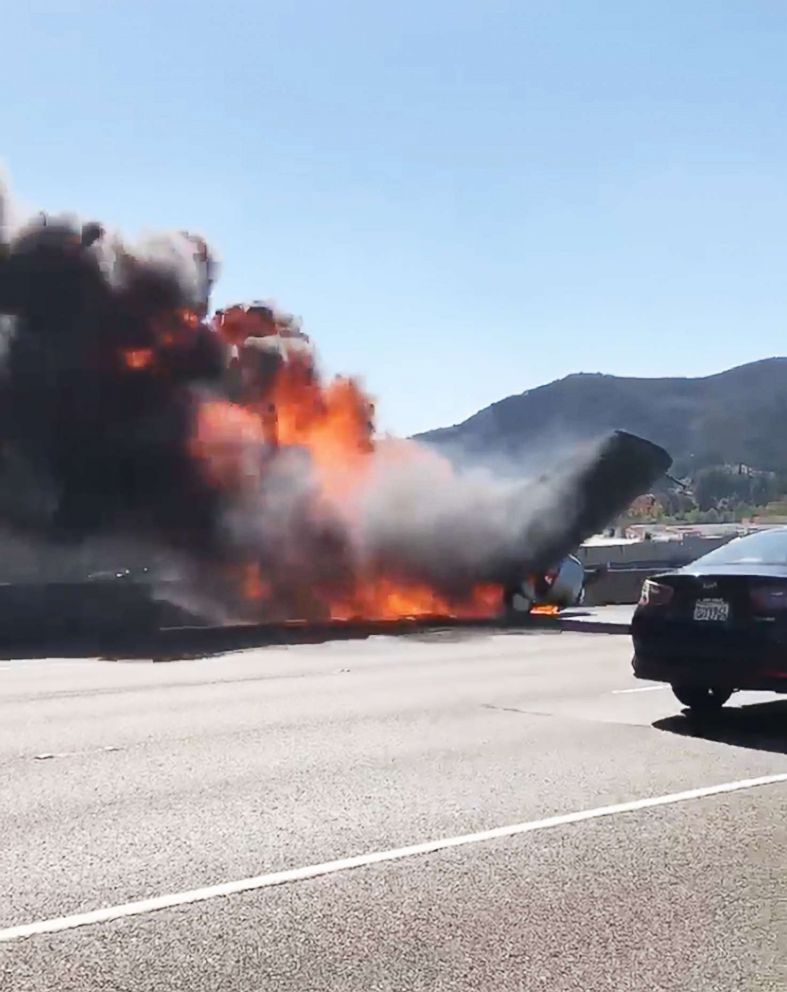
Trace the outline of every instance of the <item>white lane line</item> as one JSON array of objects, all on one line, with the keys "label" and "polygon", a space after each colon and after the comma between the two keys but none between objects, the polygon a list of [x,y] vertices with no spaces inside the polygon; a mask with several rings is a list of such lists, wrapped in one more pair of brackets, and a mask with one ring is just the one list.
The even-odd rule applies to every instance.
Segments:
[{"label": "white lane line", "polygon": [[550,828],[692,800],[767,785],[787,782],[787,772],[731,782],[555,816],[544,819],[500,827],[474,833],[439,839],[390,850],[374,852],[303,867],[290,869],[173,894],[169,894],[87,912],[12,927],[0,930],[0,943],[6,943],[33,936],[54,933],[151,913],[162,910],[294,882],[302,881],[380,863],[396,861],[487,841],[515,836]]},{"label": "white lane line", "polygon": [[34,760],[48,760],[56,758],[60,758],[76,756],[81,756],[98,753],[116,752],[121,750],[120,746],[109,745],[80,750],[59,752],[43,752],[33,755]]},{"label": "white lane line", "polygon": [[613,690],[612,689],[612,694],[623,694],[636,693],[669,689],[670,685],[662,684],[647,686]]},{"label": "white lane line", "polygon": [[59,669],[80,668],[96,664],[96,659],[87,659],[79,661],[75,661],[56,659],[19,659],[8,663],[0,664],[0,671],[18,671],[31,670],[38,666],[42,666],[46,665],[55,666]]}]

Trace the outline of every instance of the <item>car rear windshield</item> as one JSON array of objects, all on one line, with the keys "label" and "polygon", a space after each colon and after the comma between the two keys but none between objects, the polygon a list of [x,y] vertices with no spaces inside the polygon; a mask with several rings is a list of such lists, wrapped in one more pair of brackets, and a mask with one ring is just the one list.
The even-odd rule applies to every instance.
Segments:
[{"label": "car rear windshield", "polygon": [[696,564],[711,565],[755,564],[760,565],[787,565],[787,529],[780,529],[776,531],[766,531],[735,539],[701,558]]}]

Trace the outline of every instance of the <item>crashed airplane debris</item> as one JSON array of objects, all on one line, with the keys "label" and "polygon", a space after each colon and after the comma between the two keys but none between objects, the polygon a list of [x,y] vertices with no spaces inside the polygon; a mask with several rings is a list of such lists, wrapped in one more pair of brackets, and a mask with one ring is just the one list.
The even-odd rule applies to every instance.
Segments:
[{"label": "crashed airplane debris", "polygon": [[[669,470],[670,455],[644,439],[619,431],[563,459],[546,477],[511,483],[474,470],[456,471],[439,455],[417,442],[381,437],[374,430],[374,404],[353,378],[322,379],[311,340],[293,317],[264,302],[228,307],[209,317],[209,299],[217,268],[204,240],[179,232],[132,246],[100,225],[48,218],[0,235],[0,327],[3,339],[3,373],[0,379],[0,530],[38,548],[36,583],[55,582],[48,551],[64,547],[91,572],[119,563],[88,563],[96,542],[113,540],[157,559],[142,581],[155,597],[212,620],[385,619],[407,616],[495,616],[513,590],[547,572]],[[101,581],[135,585],[128,576]]]}]

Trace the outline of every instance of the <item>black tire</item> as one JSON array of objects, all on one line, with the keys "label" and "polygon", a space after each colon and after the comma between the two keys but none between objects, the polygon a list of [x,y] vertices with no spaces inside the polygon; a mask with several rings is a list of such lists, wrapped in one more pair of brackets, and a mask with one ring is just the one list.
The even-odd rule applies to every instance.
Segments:
[{"label": "black tire", "polygon": [[711,686],[698,686],[672,685],[673,693],[680,702],[691,710],[698,713],[710,713],[719,711],[732,695],[732,690]]}]

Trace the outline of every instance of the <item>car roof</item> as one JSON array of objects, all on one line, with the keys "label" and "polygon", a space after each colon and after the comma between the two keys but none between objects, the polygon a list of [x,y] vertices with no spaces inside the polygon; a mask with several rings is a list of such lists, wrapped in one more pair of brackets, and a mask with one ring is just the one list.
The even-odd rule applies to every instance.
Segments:
[{"label": "car roof", "polygon": [[678,570],[687,574],[738,574],[787,575],[787,527],[780,526],[735,538]]}]

